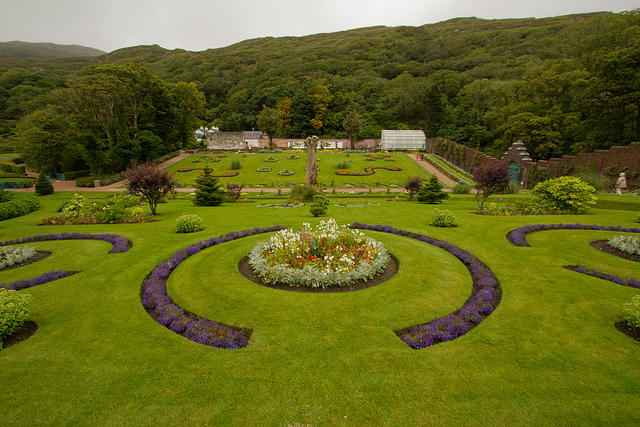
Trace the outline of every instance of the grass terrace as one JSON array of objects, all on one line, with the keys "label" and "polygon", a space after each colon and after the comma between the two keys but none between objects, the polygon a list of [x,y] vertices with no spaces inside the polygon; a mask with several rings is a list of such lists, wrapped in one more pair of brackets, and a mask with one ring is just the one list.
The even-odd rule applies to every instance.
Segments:
[{"label": "grass terrace", "polygon": [[[196,179],[207,163],[213,169],[215,174],[224,186],[230,182],[240,184],[245,183],[255,187],[284,188],[305,183],[306,152],[293,151],[278,153],[236,154],[226,154],[221,159],[219,154],[207,153],[190,156],[169,167],[182,188],[193,188]],[[340,152],[324,152],[320,149],[317,154],[319,168],[318,183],[325,188],[378,188],[403,187],[407,178],[414,176],[428,177],[428,173],[414,163],[404,153],[392,153],[387,157],[382,153],[352,153],[348,155]],[[241,169],[233,170],[231,165],[234,160],[238,160],[243,164]],[[294,174],[279,174],[285,170]],[[234,176],[223,176],[231,173],[239,173]],[[347,166],[346,170],[337,166]]]},{"label": "grass terrace", "polygon": [[[565,223],[635,228],[640,205],[636,197],[601,196],[589,215],[499,217],[476,214],[474,195],[454,195],[436,207],[454,212],[457,228],[440,228],[428,225],[435,206],[359,198],[359,206],[330,204],[328,215],[314,219],[307,206],[285,209],[258,208],[253,203],[227,204],[215,208],[195,207],[184,197],[159,205],[157,221],[151,223],[39,226],[43,219],[54,215],[74,194],[58,192],[40,199],[41,210],[0,223],[0,240],[7,241],[51,233],[110,234],[131,242],[121,253],[111,253],[115,243],[97,239],[30,241],[28,245],[53,254],[38,262],[0,272],[0,283],[7,284],[61,270],[76,273],[17,292],[32,294],[31,317],[39,329],[28,339],[0,351],[1,424],[16,426],[98,425],[103,426],[141,425],[388,426],[421,425],[634,426],[640,424],[640,344],[614,328],[624,307],[640,290],[562,267],[580,266],[626,278],[640,279],[640,264],[596,250],[589,243],[618,235],[638,236],[638,233],[569,227],[526,233],[527,246],[515,246],[506,237],[509,232],[529,225]],[[380,242],[399,262],[399,272],[385,282],[362,290],[340,293],[299,293],[261,286],[243,277],[237,265],[258,243],[269,239],[278,228],[244,236],[237,231],[277,225],[298,230],[305,222],[314,227],[331,217],[340,225],[359,223],[362,232]],[[401,331],[454,315],[479,293],[476,284],[493,274],[502,294],[477,325],[450,339],[416,340],[430,345],[415,350],[399,337]],[[161,319],[169,318],[175,307],[215,323],[214,332],[230,328],[248,338],[240,348],[223,348],[199,343],[198,338],[159,324],[148,304],[166,304]],[[266,164],[274,170],[265,182],[276,181],[279,167],[299,171],[280,154],[274,163],[261,163],[259,155],[239,156],[243,164],[240,177]],[[141,288],[155,271],[170,300],[141,301]],[[188,234],[176,234],[175,219],[186,212],[202,217],[204,230]],[[334,173],[329,154],[320,153],[321,174]],[[370,166],[363,156],[351,154],[353,169]],[[216,171],[228,170],[232,155],[212,165]],[[403,155],[392,154],[404,171]],[[386,182],[404,182],[401,177]]]}]

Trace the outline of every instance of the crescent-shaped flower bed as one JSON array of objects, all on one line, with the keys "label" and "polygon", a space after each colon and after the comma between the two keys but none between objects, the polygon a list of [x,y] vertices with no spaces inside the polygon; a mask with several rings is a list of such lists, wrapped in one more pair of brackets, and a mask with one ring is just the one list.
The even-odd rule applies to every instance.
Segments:
[{"label": "crescent-shaped flower bed", "polygon": [[171,273],[187,258],[205,249],[219,244],[254,235],[282,230],[284,227],[276,225],[266,228],[257,228],[229,233],[193,244],[175,253],[155,267],[143,282],[141,288],[141,301],[143,306],[154,320],[174,332],[198,343],[220,348],[241,348],[247,346],[252,330],[235,328],[208,319],[183,309],[174,302],[167,292],[166,282]]},{"label": "crescent-shaped flower bed", "polygon": [[633,278],[625,278],[615,275],[591,269],[585,266],[565,266],[563,267],[572,271],[587,275],[612,282],[621,285],[640,289],[640,281]]},{"label": "crescent-shaped flower bed", "polygon": [[248,253],[249,264],[265,284],[277,283],[300,287],[325,288],[335,286],[347,286],[362,280],[368,280],[389,265],[390,256],[381,243],[367,237],[362,233],[346,227],[339,228],[334,220],[322,221],[314,231],[307,222],[299,232],[288,229],[280,231],[267,242],[260,242]]},{"label": "crescent-shaped flower bed", "polygon": [[[223,177],[234,177],[240,174],[238,173],[240,172],[232,171],[225,171],[221,173],[216,175],[210,175],[218,178]],[[200,176],[204,176],[205,175],[203,171],[202,173],[201,171]]]},{"label": "crescent-shaped flower bed", "polygon": [[[113,244],[110,254],[121,253],[127,252],[132,245],[128,239],[117,235],[107,234],[64,233],[59,234],[51,234],[33,236],[0,242],[0,246],[16,244],[49,241],[74,240],[101,240]],[[77,271],[52,271],[35,278],[8,283],[0,284],[0,287],[13,290],[18,290],[36,286],[78,273]]]},{"label": "crescent-shaped flower bed", "polygon": [[399,338],[412,348],[419,349],[431,346],[438,343],[449,341],[464,335],[475,327],[494,311],[501,299],[501,289],[496,277],[487,266],[470,253],[451,244],[422,235],[384,225],[370,225],[358,223],[354,223],[349,227],[377,231],[409,237],[435,246],[443,249],[460,260],[466,267],[471,274],[473,281],[473,288],[471,296],[465,302],[462,307],[455,312],[441,318],[434,319],[430,322],[401,330],[395,331]]},{"label": "crescent-shaped flower bed", "polygon": [[367,167],[364,169],[364,173],[360,173],[352,172],[347,169],[341,169],[335,172],[336,175],[345,176],[367,176],[375,174],[375,169],[382,169],[392,171],[401,171],[402,169],[398,166],[376,166],[374,167]]},{"label": "crescent-shaped flower bed", "polygon": [[607,226],[593,225],[571,224],[536,224],[534,225],[528,225],[509,231],[506,236],[508,241],[515,246],[524,247],[530,246],[526,240],[526,236],[531,233],[536,232],[550,230],[588,230],[611,231],[635,233],[640,233],[640,228],[625,228],[621,226]]}]

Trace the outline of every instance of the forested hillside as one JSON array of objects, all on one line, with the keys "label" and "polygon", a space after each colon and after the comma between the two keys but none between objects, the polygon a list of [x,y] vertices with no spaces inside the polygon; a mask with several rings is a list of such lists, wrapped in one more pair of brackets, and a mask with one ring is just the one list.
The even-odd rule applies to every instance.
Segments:
[{"label": "forested hillside", "polygon": [[[122,115],[100,125],[92,118],[86,117],[82,129],[104,129],[93,136],[99,144],[115,151],[115,136],[136,142],[143,128],[164,142],[155,144],[181,146],[187,127],[195,123],[216,124],[223,132],[256,129],[259,114],[265,110],[278,113],[277,136],[298,138],[314,134],[330,137],[347,137],[343,123],[348,112],[360,122],[359,138],[379,138],[381,129],[423,129],[429,137],[443,137],[475,147],[494,155],[501,155],[514,140],[522,139],[535,160],[640,141],[640,12],[601,13],[538,19],[488,20],[463,18],[417,27],[377,27],[302,37],[256,39],[205,52],[169,51],[155,45],[128,48],[85,60],[86,67],[77,75],[78,62],[61,62],[0,60],[0,119],[19,119],[30,114],[33,128],[33,114],[48,104],[57,106],[56,114],[72,119],[73,106],[63,94],[108,91],[99,77],[111,66],[111,84],[121,87],[118,78],[129,73],[127,64],[137,63],[150,72],[155,95],[138,100],[120,98]],[[195,102],[176,101],[176,83],[193,82],[198,90],[191,94]],[[187,120],[189,113],[180,109],[188,105],[193,108],[193,122]],[[141,115],[131,114],[137,101],[142,103]],[[147,120],[146,125],[132,124],[139,116]],[[164,120],[161,133],[156,127],[156,120]],[[179,121],[184,128],[169,132]],[[199,91],[204,95],[204,107],[200,107]],[[23,125],[20,131],[24,135],[28,127]],[[79,141],[81,152],[86,143]]]}]

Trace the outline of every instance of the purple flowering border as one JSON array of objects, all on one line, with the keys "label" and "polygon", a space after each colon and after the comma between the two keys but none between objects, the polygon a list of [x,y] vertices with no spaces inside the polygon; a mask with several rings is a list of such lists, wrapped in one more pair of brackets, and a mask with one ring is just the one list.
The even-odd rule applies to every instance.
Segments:
[{"label": "purple flowering border", "polygon": [[49,241],[72,240],[101,240],[110,243],[114,246],[109,253],[111,254],[120,253],[125,253],[132,247],[132,243],[127,239],[122,236],[111,234],[64,233],[59,234],[51,234],[31,236],[0,242],[0,246],[11,245],[16,244]]},{"label": "purple flowering border", "polygon": [[0,288],[11,290],[20,290],[29,288],[37,286],[54,281],[79,273],[79,271],[70,271],[58,270],[45,273],[35,278],[16,281],[15,282],[5,283],[0,284]]},{"label": "purple flowering border", "polygon": [[605,280],[621,285],[640,289],[640,281],[633,278],[625,278],[615,275],[591,269],[585,266],[563,266],[563,268],[568,269],[575,272],[588,275],[597,278]]},{"label": "purple flowering border", "polygon": [[178,251],[155,267],[142,283],[140,295],[142,305],[156,322],[176,333],[194,342],[218,348],[230,349],[243,348],[247,346],[252,330],[248,329],[240,329],[219,323],[185,310],[176,304],[168,294],[166,283],[170,275],[183,261],[207,248],[231,241],[246,237],[270,232],[284,230],[283,226],[276,225],[266,228],[256,228],[232,232],[198,242]]},{"label": "purple flowering border", "polygon": [[528,225],[509,231],[506,236],[508,241],[515,246],[522,247],[528,247],[530,246],[526,240],[526,235],[536,232],[550,230],[587,230],[610,231],[636,233],[640,233],[640,228],[625,228],[621,226],[606,226],[594,225],[572,224],[561,224],[540,224]]},{"label": "purple flowering border", "polygon": [[[132,245],[128,239],[117,235],[107,234],[66,233],[59,234],[49,234],[32,236],[0,242],[0,246],[27,243],[47,241],[74,240],[102,240],[114,245],[109,253],[122,253],[127,252]],[[8,283],[0,284],[0,287],[12,290],[18,290],[37,286],[69,276],[78,273],[77,271],[65,271],[59,270],[45,273],[39,277]]]},{"label": "purple flowering border", "polygon": [[461,337],[477,326],[496,309],[501,300],[502,290],[495,276],[488,267],[472,254],[449,243],[419,234],[383,225],[369,225],[356,222],[350,225],[351,228],[378,231],[412,238],[432,245],[445,250],[462,262],[471,274],[473,281],[473,289],[471,295],[465,302],[460,309],[444,317],[434,319],[427,323],[395,331],[399,338],[413,349],[420,349]]}]

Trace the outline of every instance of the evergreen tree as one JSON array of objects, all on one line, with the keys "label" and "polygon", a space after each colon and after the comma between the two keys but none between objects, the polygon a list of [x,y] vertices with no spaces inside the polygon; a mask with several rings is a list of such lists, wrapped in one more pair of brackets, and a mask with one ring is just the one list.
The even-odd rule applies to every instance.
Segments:
[{"label": "evergreen tree", "polygon": [[53,186],[44,174],[40,174],[35,184],[35,190],[36,194],[41,195],[48,195],[53,194],[54,190]]},{"label": "evergreen tree", "polygon": [[196,189],[195,194],[195,198],[193,202],[195,206],[217,206],[223,203],[226,197],[225,192],[218,180],[218,178],[212,175],[213,169],[206,167],[203,175],[197,178],[195,185]]},{"label": "evergreen tree", "polygon": [[440,203],[449,197],[448,193],[442,191],[443,185],[435,175],[431,175],[428,181],[424,183],[417,195],[417,200],[422,203],[426,203],[433,204]]}]

